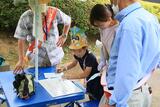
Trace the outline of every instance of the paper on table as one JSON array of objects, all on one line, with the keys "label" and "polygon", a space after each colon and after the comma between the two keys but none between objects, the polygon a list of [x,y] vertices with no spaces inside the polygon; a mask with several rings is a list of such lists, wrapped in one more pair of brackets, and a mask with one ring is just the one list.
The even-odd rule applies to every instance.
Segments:
[{"label": "paper on table", "polygon": [[62,77],[64,73],[44,73],[45,78],[49,78],[47,79],[52,78],[61,78]]},{"label": "paper on table", "polygon": [[39,80],[39,82],[45,89],[52,97],[56,97],[66,95],[75,93],[82,92],[83,90],[74,84],[72,81],[68,80],[64,80],[57,78],[53,78],[55,79],[49,79]]}]

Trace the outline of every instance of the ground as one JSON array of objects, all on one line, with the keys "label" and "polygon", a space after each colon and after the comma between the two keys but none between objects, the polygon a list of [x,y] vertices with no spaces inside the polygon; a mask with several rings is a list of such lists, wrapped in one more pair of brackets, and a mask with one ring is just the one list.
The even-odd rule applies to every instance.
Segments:
[{"label": "ground", "polygon": [[[0,33],[0,55],[2,56],[6,59],[7,63],[9,63],[11,65],[11,69],[13,70],[16,63],[18,59],[17,46],[17,40],[15,39],[11,36],[7,36],[7,35],[11,35],[13,34],[8,34],[1,32]],[[160,70],[157,70],[153,75],[151,79],[150,78],[149,83],[152,87],[153,91],[153,96],[152,107],[160,107],[160,90],[159,92],[160,88],[159,84],[160,82]],[[69,62],[72,58],[71,57],[71,55],[69,51],[68,48],[63,49],[65,50],[66,54],[64,59],[62,63],[63,65],[65,62]],[[88,43],[92,46],[88,47],[91,48],[92,52],[94,52],[99,59],[99,49],[97,49],[94,45],[94,41],[96,40],[94,40],[91,42]],[[79,71],[80,73],[80,68],[78,65],[76,68],[71,71],[75,72],[73,71]],[[5,105],[2,106],[5,107]]]}]

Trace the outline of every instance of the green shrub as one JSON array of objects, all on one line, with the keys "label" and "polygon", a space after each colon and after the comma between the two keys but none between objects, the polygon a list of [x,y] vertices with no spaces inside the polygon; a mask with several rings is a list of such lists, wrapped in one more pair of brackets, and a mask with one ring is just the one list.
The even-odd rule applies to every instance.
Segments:
[{"label": "green shrub", "polygon": [[1,30],[14,31],[15,28],[19,19],[20,15],[26,10],[27,6],[23,6],[23,5],[19,7],[15,7],[13,4],[13,0],[1,0],[0,3],[0,28]]},{"label": "green shrub", "polygon": [[78,0],[55,0],[53,1],[52,1],[51,5],[52,5],[59,8],[65,12],[67,14],[71,16],[72,20],[74,20],[76,22],[77,26],[85,30],[88,35],[95,35],[97,32],[94,27],[90,25],[89,18],[90,13],[91,9],[95,4],[100,3],[107,3],[106,0],[87,0],[83,2],[84,1]]},{"label": "green shrub", "polygon": [[[52,0],[51,6],[52,5],[59,8],[67,14],[71,16],[73,20],[74,18],[75,20],[75,21],[79,27],[84,29],[85,30],[89,33],[90,32],[91,34],[96,33],[95,29],[92,29],[94,28],[90,26],[89,21],[90,10],[94,4],[95,5],[97,3],[106,3],[106,0],[88,0],[85,2],[84,2],[80,0]],[[0,5],[0,29],[3,30],[9,30],[14,31],[15,29],[20,16],[27,8],[29,6],[23,5],[15,7],[13,4],[13,0],[1,0]]]},{"label": "green shrub", "polygon": [[[52,0],[51,4],[49,4],[59,8],[67,14],[71,16],[73,20],[77,23],[77,26],[85,30],[88,36],[89,35],[93,38],[92,34],[93,35],[96,35],[98,31],[94,27],[90,25],[89,20],[90,11],[93,6],[98,3],[107,3],[107,0],[88,0],[84,1],[84,2],[80,0]],[[24,5],[19,6],[15,7],[13,4],[13,0],[1,0],[0,3],[0,30],[10,30],[14,32],[16,26],[20,16],[26,9],[27,11],[28,6]],[[158,17],[160,21],[160,4],[156,4],[147,2],[142,2],[142,5],[148,10],[154,14],[158,16]],[[111,0],[108,0],[109,1]]]}]

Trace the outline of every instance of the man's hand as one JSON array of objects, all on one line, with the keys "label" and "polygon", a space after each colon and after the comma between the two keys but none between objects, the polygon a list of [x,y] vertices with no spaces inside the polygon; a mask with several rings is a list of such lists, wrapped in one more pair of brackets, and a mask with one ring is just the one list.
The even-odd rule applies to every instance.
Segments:
[{"label": "man's hand", "polygon": [[62,47],[65,42],[67,38],[68,37],[60,36],[59,37],[57,44],[58,47]]},{"label": "man's hand", "polygon": [[19,60],[15,67],[14,71],[12,72],[16,74],[19,73],[21,73],[25,70],[23,70],[25,65],[25,61],[23,60]]}]

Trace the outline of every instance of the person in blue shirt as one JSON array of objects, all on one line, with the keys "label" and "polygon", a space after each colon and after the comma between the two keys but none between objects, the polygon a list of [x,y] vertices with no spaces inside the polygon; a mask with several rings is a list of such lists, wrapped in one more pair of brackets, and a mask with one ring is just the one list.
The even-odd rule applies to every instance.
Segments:
[{"label": "person in blue shirt", "polygon": [[[105,104],[105,107],[149,107],[149,101],[147,98],[151,97],[146,87],[146,83],[149,78],[154,70],[157,66],[159,62],[158,62],[160,58],[160,25],[156,17],[144,9],[138,1],[139,0],[111,0],[112,6],[113,9],[116,14],[115,18],[120,22],[120,24],[116,32],[115,39],[114,41],[111,49],[109,63],[108,72],[106,76],[107,86],[108,88],[112,89],[112,94],[108,100]],[[100,105],[100,107],[104,106]]]}]

